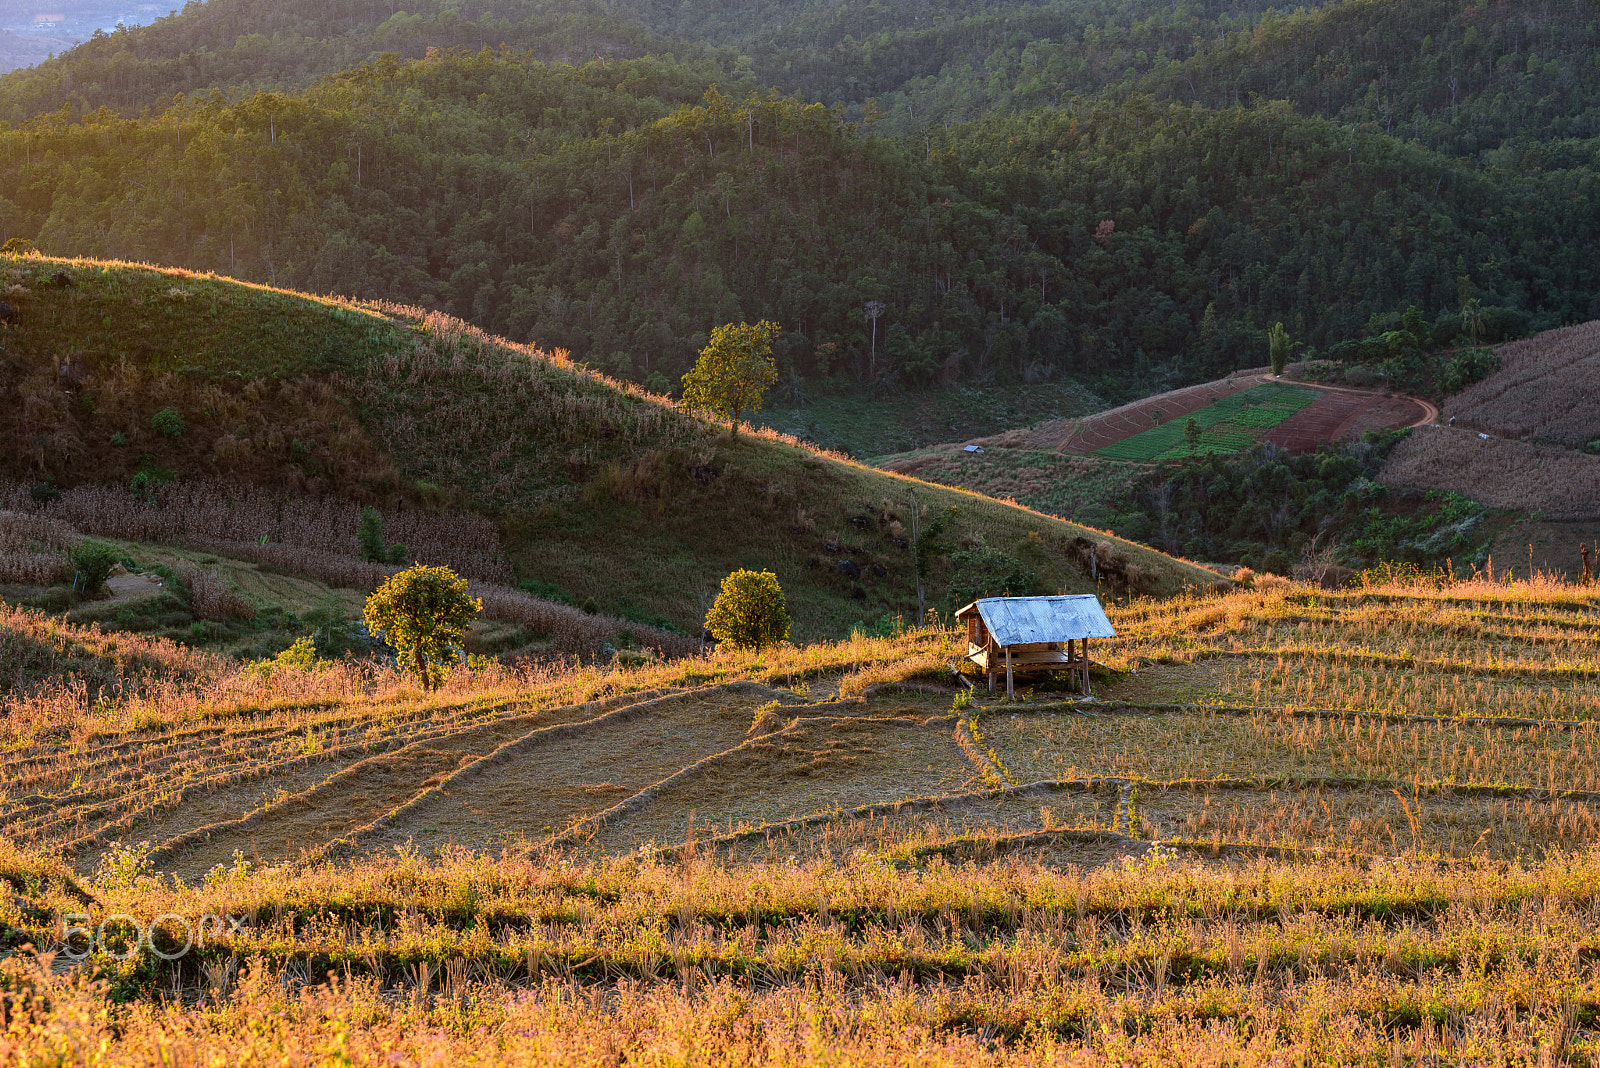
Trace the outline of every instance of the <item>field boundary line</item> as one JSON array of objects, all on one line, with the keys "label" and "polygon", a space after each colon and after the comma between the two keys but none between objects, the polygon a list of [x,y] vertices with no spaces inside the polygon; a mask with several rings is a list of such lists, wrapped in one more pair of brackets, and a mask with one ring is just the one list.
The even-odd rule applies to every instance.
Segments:
[{"label": "field boundary line", "polygon": [[[972,732],[968,717],[956,717],[954,732],[954,739],[958,746],[975,768],[986,783],[995,786],[1002,784],[1014,785],[1003,767],[984,750]],[[971,719],[976,720],[978,716],[974,715]]]},{"label": "field boundary line", "polygon": [[[663,792],[701,774],[730,757],[753,748],[758,744],[812,727],[829,726],[855,722],[888,723],[905,722],[923,726],[942,725],[954,717],[944,716],[925,717],[905,716],[877,717],[849,716],[810,716],[796,718],[780,729],[742,741],[739,745],[705,757],[661,780],[644,788],[613,806],[575,824],[532,851],[536,853],[546,849],[579,844],[585,839],[654,802]],[[837,706],[856,702],[832,702]]]},{"label": "field boundary line", "polygon": [[1262,856],[1274,859],[1326,858],[1330,856],[1371,862],[1386,858],[1354,851],[1317,847],[1284,846],[1253,843],[1206,842],[1184,839],[1140,839],[1120,830],[1080,829],[1053,829],[989,836],[965,835],[939,843],[910,850],[909,855],[918,859],[930,856],[958,854],[968,847],[986,848],[995,856],[1036,846],[1064,842],[1123,845],[1143,855],[1155,850],[1166,850],[1239,856]]},{"label": "field boundary line", "polygon": [[756,696],[774,695],[780,700],[785,692],[752,680],[736,680],[699,687],[622,705],[599,716],[580,721],[537,728],[507,742],[485,755],[463,766],[367,824],[302,855],[301,861],[308,862],[357,851],[369,839],[392,830],[399,820],[415,815],[442,797],[448,797],[450,788],[462,785],[533,748],[631,720],[673,702],[702,697],[718,692],[758,691]]},{"label": "field boundary line", "polygon": [[1500,677],[1540,677],[1553,676],[1589,679],[1600,677],[1600,667],[1509,665],[1499,666],[1475,664],[1438,658],[1428,658],[1354,650],[1315,649],[1306,647],[1286,647],[1276,649],[1262,648],[1230,650],[1212,648],[1191,650],[1191,660],[1180,660],[1176,658],[1134,657],[1150,664],[1175,664],[1210,659],[1263,659],[1285,656],[1381,664],[1390,667],[1411,667],[1444,669],[1453,674],[1477,674]]},{"label": "field boundary line", "polygon": [[1314,708],[1287,706],[1214,705],[1190,703],[1144,703],[1113,701],[1087,704],[1064,701],[1036,705],[1008,704],[982,708],[982,714],[989,716],[1028,714],[1033,715],[1072,712],[1090,717],[1106,714],[1165,714],[1203,712],[1239,717],[1260,715],[1299,718],[1364,718],[1388,721],[1501,728],[1531,727],[1550,730],[1600,729],[1600,720],[1545,720],[1521,717],[1467,716],[1428,715],[1367,710]]},{"label": "field boundary line", "polygon": [[[454,731],[441,735],[432,735],[403,740],[396,738],[401,744],[356,762],[289,796],[269,802],[237,818],[216,822],[195,828],[169,839],[151,853],[152,862],[172,860],[191,847],[211,840],[216,834],[245,830],[280,812],[310,803],[319,792],[364,773],[369,761],[380,756],[390,756],[412,745],[460,734],[465,731]],[[603,705],[628,699],[637,695],[612,695],[591,701],[525,713],[529,717],[583,708],[587,705]],[[673,699],[695,691],[687,691],[633,702],[639,704]],[[535,729],[534,733],[540,730],[557,730],[581,725],[568,723]],[[481,727],[492,726],[494,721],[477,725]],[[619,711],[633,706],[625,703]],[[355,833],[359,834],[367,828],[361,828]]]}]

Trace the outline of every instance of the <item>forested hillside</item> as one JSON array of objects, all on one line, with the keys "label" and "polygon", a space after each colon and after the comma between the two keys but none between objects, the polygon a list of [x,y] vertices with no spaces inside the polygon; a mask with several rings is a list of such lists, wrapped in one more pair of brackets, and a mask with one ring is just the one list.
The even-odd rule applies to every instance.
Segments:
[{"label": "forested hillside", "polygon": [[[715,324],[765,316],[781,323],[782,398],[861,381],[889,389],[1077,379],[1109,398],[1262,362],[1264,328],[1281,319],[1304,345],[1324,351],[1410,304],[1440,322],[1475,295],[1491,340],[1600,315],[1596,14],[1581,5],[1519,2],[1496,6],[1349,0],[1281,16],[1252,3],[824,4],[423,3],[407,14],[373,2],[251,4],[213,0],[141,29],[104,36],[53,62],[0,79],[0,239],[22,237],[53,253],[148,259],[294,287],[436,307],[663,390],[673,386]],[[861,314],[873,299],[887,307],[875,324]]]}]

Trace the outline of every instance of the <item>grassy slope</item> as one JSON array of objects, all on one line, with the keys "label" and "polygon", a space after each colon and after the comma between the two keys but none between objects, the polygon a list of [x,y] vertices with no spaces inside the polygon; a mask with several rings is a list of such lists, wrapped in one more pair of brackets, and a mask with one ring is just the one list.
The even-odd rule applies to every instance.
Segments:
[{"label": "grassy slope", "polygon": [[[520,578],[556,583],[608,610],[627,608],[692,628],[721,577],[737,566],[773,568],[786,586],[799,639],[841,632],[855,622],[915,609],[909,556],[891,543],[891,526],[866,506],[908,517],[911,491],[932,511],[960,504],[955,543],[982,541],[1020,557],[1051,588],[1080,591],[1094,588],[1064,551],[1085,530],[1012,505],[866,468],[775,437],[726,431],[552,356],[489,337],[453,320],[400,307],[367,308],[213,277],[133,265],[31,258],[0,260],[1,288],[22,315],[0,340],[0,386],[10,400],[0,412],[0,432],[24,446],[0,458],[0,475],[70,484],[130,477],[145,469],[181,477],[239,478],[301,490],[438,506],[455,501],[496,515]],[[1151,593],[1215,582],[1215,575],[1132,544],[1122,550],[1149,575]],[[151,418],[167,406],[179,411],[186,429],[175,439],[156,432]],[[862,598],[833,563],[846,554],[863,570]],[[868,516],[868,530],[850,526],[852,516]]]},{"label": "grassy slope", "polygon": [[[699,846],[681,856],[548,857],[384,849],[360,860],[276,867],[249,855],[203,882],[132,878],[108,868],[87,880],[95,914],[249,917],[170,968],[145,955],[122,968],[103,954],[50,980],[24,952],[6,956],[7,982],[44,987],[51,996],[17,1000],[11,1041],[46,1062],[51,1035],[90,1035],[139,1064],[178,1048],[260,1064],[324,1047],[330,1033],[363,1064],[449,1038],[440,1060],[516,1064],[602,1039],[644,1062],[670,1042],[719,1051],[708,1063],[761,1063],[768,1051],[816,1048],[818,1019],[838,1029],[820,1063],[1061,1063],[1080,1050],[1105,1051],[1104,1063],[1203,1063],[1236,1034],[1299,1064],[1385,1063],[1440,1041],[1439,1019],[1471,1021],[1473,1046],[1436,1050],[1435,1063],[1536,1063],[1513,1050],[1556,1049],[1562,1063],[1593,1064],[1600,995],[1576,961],[1593,948],[1597,774],[1594,591],[1550,584],[1395,585],[1334,593],[1270,582],[1252,591],[1114,608],[1120,633],[1096,715],[1074,715],[1050,694],[1011,704],[979,697],[966,716],[1013,778],[1115,774],[1144,789],[1030,796],[988,818],[956,810],[827,819],[821,833],[757,841],[741,860],[722,850],[712,798],[697,798]],[[261,687],[161,709],[130,693],[69,720],[66,704],[44,706],[28,730],[6,723],[13,775],[48,775],[51,801],[65,806],[104,786],[81,768],[92,757],[154,789],[184,784],[206,739],[276,731],[285,765],[296,742],[379,723],[411,732],[521,700],[540,710],[605,694],[740,678],[821,691],[829,681],[926,681],[921,635],[607,672],[587,668],[535,681],[495,677],[427,697],[389,680],[286,674],[269,709]],[[70,871],[30,843],[0,840],[0,875],[14,894],[0,928],[9,945],[48,945],[61,913],[81,908]],[[948,710],[950,694],[882,689],[864,706],[878,716],[913,702]],[[280,989],[308,973],[341,980],[286,1001]],[[158,745],[182,744],[184,761],[146,762]],[[230,743],[199,755],[216,763],[237,756]],[[113,820],[117,806],[99,803],[87,816]],[[231,998],[197,997],[233,981]],[[561,1013],[613,1000],[581,1019]],[[1237,775],[1225,784],[1172,780]]]}]

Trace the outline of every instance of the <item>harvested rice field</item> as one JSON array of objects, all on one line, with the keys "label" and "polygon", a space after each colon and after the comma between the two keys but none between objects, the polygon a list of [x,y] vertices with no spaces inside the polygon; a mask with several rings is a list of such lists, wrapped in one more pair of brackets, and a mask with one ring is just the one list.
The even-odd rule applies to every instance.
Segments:
[{"label": "harvested rice field", "polygon": [[[960,826],[960,835],[1072,829],[1120,834],[1137,840],[1201,838],[1232,846],[1331,846],[1383,854],[1389,831],[1411,851],[1453,856],[1470,847],[1521,856],[1590,837],[1592,800],[1600,797],[1600,655],[1592,641],[1600,615],[1594,594],[1568,585],[1485,582],[1323,591],[1272,581],[1257,590],[1110,606],[1122,638],[1106,649],[1094,699],[1043,679],[1008,704],[953,677],[958,638],[949,631],[770,652],[757,663],[731,656],[622,670],[458,677],[436,695],[351,668],[173,686],[109,717],[102,701],[74,722],[17,735],[4,757],[0,818],[11,841],[57,852],[87,874],[110,843],[147,843],[152,864],[195,879],[240,855],[262,865],[389,853],[397,848],[621,854],[752,835],[814,838],[824,824],[895,818],[895,834],[924,842],[929,827]],[[987,793],[1042,783],[1060,791],[1123,794],[1113,805],[994,801]],[[1165,799],[1143,812],[1150,834],[1127,812],[1130,789]]]},{"label": "harvested rice field", "polygon": [[[1593,950],[1600,866],[1600,590],[1488,579],[1320,589],[1267,579],[1252,589],[1107,605],[1120,637],[1099,647],[1092,698],[1047,678],[1026,681],[1008,701],[951,674],[961,636],[945,630],[613,668],[560,666],[460,673],[434,694],[370,667],[208,676],[193,664],[108,702],[55,691],[8,699],[0,875],[13,889],[6,936],[57,954],[0,959],[17,1000],[0,1049],[34,1053],[51,1033],[113,1044],[129,1035],[204,1063],[226,1037],[249,1046],[239,1063],[320,1062],[326,1034],[345,1034],[363,1063],[526,1063],[599,1040],[614,1063],[644,1062],[665,1043],[747,1060],[822,1063],[1203,1063],[1262,1063],[1593,1064],[1600,1045],[1600,963]],[[229,917],[198,950],[162,957],[187,915]],[[135,941],[94,932],[146,916],[160,919]],[[89,948],[64,936],[58,916],[89,916]]]}]

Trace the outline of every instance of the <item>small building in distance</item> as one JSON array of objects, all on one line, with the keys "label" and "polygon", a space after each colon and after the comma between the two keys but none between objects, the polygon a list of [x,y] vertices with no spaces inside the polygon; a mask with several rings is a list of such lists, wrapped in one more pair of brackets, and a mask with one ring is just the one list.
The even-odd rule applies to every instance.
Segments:
[{"label": "small building in distance", "polygon": [[1089,639],[1116,637],[1115,632],[1095,594],[1054,596],[982,598],[958,610],[956,617],[967,624],[968,658],[986,672],[992,694],[998,672],[1004,669],[1007,696],[1014,695],[1014,675],[1066,670],[1080,673],[1082,693],[1091,693],[1089,675]]}]

